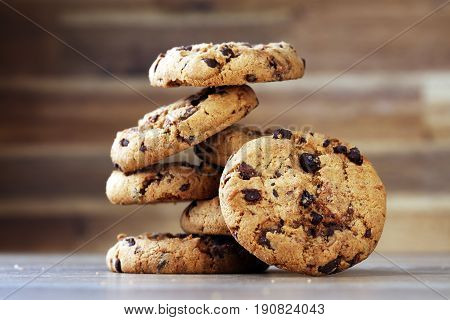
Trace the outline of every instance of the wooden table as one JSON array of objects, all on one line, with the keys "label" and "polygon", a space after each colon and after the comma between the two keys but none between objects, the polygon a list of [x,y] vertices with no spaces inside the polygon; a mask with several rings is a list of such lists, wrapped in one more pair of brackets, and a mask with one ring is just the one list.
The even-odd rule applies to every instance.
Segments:
[{"label": "wooden table", "polygon": [[[374,253],[368,260],[345,272],[329,277],[315,278],[281,271],[272,267],[265,274],[239,275],[149,275],[117,274],[106,271],[103,255],[74,255],[46,272],[23,288],[15,292],[9,299],[229,299],[441,299],[450,297],[450,254],[386,254],[382,256]],[[3,298],[46,269],[62,259],[63,255],[44,255],[2,254],[0,258],[0,296]]]}]

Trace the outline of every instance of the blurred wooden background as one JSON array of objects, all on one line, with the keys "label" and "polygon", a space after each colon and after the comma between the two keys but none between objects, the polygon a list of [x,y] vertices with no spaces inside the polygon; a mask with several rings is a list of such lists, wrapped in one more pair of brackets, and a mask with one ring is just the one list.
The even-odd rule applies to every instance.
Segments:
[{"label": "blurred wooden background", "polygon": [[[104,195],[104,185],[112,167],[109,157],[109,149],[116,131],[134,125],[139,117],[154,108],[153,104],[0,2],[0,173],[0,251],[66,251],[74,248],[102,230],[134,208],[109,205]],[[438,6],[444,0],[308,1],[232,0],[228,1],[136,0],[125,1],[111,0],[7,0],[13,7],[151,99],[164,104],[197,90],[193,88],[165,89],[150,88],[147,79],[148,67],[159,52],[175,46],[200,42],[245,41],[255,43],[285,40],[292,43],[307,62],[307,72],[303,80],[253,85],[260,99],[261,105],[242,122],[253,124],[263,123]],[[317,130],[351,141],[367,154],[374,163],[388,189],[388,218],[379,251],[450,251],[450,7],[446,7],[363,62],[358,66],[272,123],[278,125],[302,127],[308,125]],[[147,231],[179,231],[178,218],[186,203],[148,206],[91,243],[85,250],[103,252],[115,242],[114,235],[119,232],[131,234]]]}]

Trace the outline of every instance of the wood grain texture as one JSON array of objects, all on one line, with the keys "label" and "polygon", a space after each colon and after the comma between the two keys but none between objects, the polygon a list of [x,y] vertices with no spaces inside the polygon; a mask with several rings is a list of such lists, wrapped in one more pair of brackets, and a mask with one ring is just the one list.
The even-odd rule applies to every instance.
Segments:
[{"label": "wood grain texture", "polygon": [[[10,1],[16,8],[112,72],[119,74],[133,73],[144,76],[150,63],[161,51],[174,46],[200,42],[220,42],[232,39],[239,39],[252,42],[279,41],[281,37],[285,40],[293,43],[308,60],[308,71],[333,70],[344,69],[359,58],[413,23],[438,6],[438,2],[432,0],[422,1],[386,0],[374,2],[352,0],[344,3],[325,1],[316,1],[312,4],[304,1],[283,1],[279,6],[264,0],[261,4],[254,1],[227,1],[226,5],[216,1],[198,1],[188,4],[178,1],[163,2],[159,1],[127,1],[127,6],[117,1],[108,2],[106,9],[103,1],[50,1],[44,6],[33,1],[17,1]],[[1,66],[3,74],[30,73],[40,74],[89,73],[103,74],[103,72],[31,25],[3,5],[0,10],[5,32],[0,33],[1,42],[9,44],[1,51]],[[407,34],[360,66],[357,70],[416,70],[449,68],[450,47],[445,32],[450,27],[449,10],[443,10],[414,30]],[[209,21],[206,29],[203,20]],[[148,21],[162,21],[158,23],[148,23]],[[16,30],[12,34],[5,30]],[[29,55],[31,49],[34,55]]]},{"label": "wood grain texture", "polygon": [[[450,256],[446,254],[390,254],[382,256],[374,253],[367,260],[344,272],[327,277],[313,278],[292,273],[284,272],[273,267],[261,274],[233,275],[148,275],[118,274],[107,271],[103,255],[88,255],[78,254],[66,260],[10,297],[10,299],[185,299],[314,299],[447,299],[450,295]],[[62,255],[0,255],[0,276],[3,280],[0,284],[0,296],[4,297],[46,268],[61,260]]]},{"label": "wood grain texture", "polygon": [[[261,105],[241,122],[253,125],[308,128],[347,140],[359,147],[374,163],[388,189],[388,219],[379,249],[383,251],[450,251],[450,163],[450,45],[448,37],[450,10],[442,10],[396,40],[316,94],[309,95],[357,60],[438,6],[441,2],[432,0],[329,1],[209,0],[180,1],[136,0],[129,1],[77,0],[10,0],[10,4],[81,52],[119,78],[115,79],[5,6],[0,6],[0,104],[2,113],[0,123],[0,250],[50,251],[67,250],[91,237],[128,212],[132,207],[111,206],[104,197],[105,182],[111,170],[109,150],[116,131],[135,125],[138,118],[157,107],[145,95],[162,106],[199,90],[192,88],[162,89],[149,87],[146,72],[156,55],[171,47],[199,42],[239,40],[254,43],[285,40],[291,42],[306,59],[306,74],[302,80],[253,85]],[[117,232],[138,233],[146,231],[179,231],[178,217],[186,203],[150,206],[88,246],[87,251],[102,251],[109,246]],[[192,153],[175,155],[176,160],[194,160]],[[31,245],[24,233],[33,238]]]},{"label": "wood grain texture", "polygon": [[[253,125],[302,127],[308,125],[315,130],[324,132],[350,140],[370,140],[419,141],[428,142],[429,138],[448,139],[449,135],[440,129],[444,126],[439,115],[448,108],[447,102],[441,103],[441,108],[428,108],[424,92],[427,87],[422,78],[434,78],[433,74],[419,73],[412,74],[403,73],[388,81],[384,80],[391,78],[388,73],[374,75],[369,73],[342,77],[338,82],[299,103],[300,100],[332,77],[332,73],[312,75],[302,80],[279,83],[255,85],[254,88],[260,100],[260,106],[242,122]],[[110,144],[117,130],[136,125],[138,119],[148,112],[156,108],[154,104],[131,90],[116,80],[93,77],[53,78],[21,78],[0,81],[0,100],[10,107],[4,110],[3,116],[0,120],[0,141],[4,144],[29,143],[43,142],[50,143],[70,143],[77,142]],[[126,82],[161,105],[172,102],[181,97],[199,91],[191,88],[173,89],[168,90],[149,88],[146,79],[141,80],[125,78]],[[13,130],[18,122],[21,126],[21,130]],[[291,109],[275,119],[285,109]],[[411,76],[417,77],[417,81],[410,81]],[[432,134],[440,130],[441,134]]]}]

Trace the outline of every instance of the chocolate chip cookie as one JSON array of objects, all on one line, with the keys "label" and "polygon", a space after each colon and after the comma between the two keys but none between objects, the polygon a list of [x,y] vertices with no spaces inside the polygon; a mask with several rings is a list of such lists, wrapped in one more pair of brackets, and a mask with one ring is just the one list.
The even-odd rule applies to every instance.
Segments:
[{"label": "chocolate chip cookie", "polygon": [[222,213],[225,221],[235,239],[245,248],[263,261],[286,270],[317,276],[335,273],[346,269],[367,258],[374,249],[380,238],[384,224],[386,211],[386,196],[383,184],[369,160],[360,153],[359,149],[347,143],[316,133],[293,132],[283,129],[277,129],[272,136],[258,138],[249,142],[229,159],[222,175],[219,193]]},{"label": "chocolate chip cookie", "polygon": [[192,86],[201,86],[240,85],[246,83],[280,81],[300,78],[304,75],[305,61],[299,58],[294,48],[289,44],[285,42],[252,45],[247,43],[237,42],[230,42],[218,44],[198,44],[173,48],[159,55],[152,65],[149,71],[149,78],[152,86],[163,87]]},{"label": "chocolate chip cookie", "polygon": [[216,197],[210,200],[198,201],[193,201],[183,212],[180,221],[181,227],[186,233],[218,235],[231,235],[225,223],[220,208],[219,197]]},{"label": "chocolate chip cookie", "polygon": [[109,250],[106,257],[107,266],[111,271],[121,273],[150,273],[173,274],[249,273],[263,272],[268,266],[242,248],[232,237],[222,236],[201,236],[182,234],[156,234],[152,235],[146,234],[136,237],[128,237],[122,234],[118,236],[118,243]]},{"label": "chocolate chip cookie", "polygon": [[166,164],[156,164],[140,170],[132,174],[126,174],[118,170],[113,171],[106,184],[106,194],[111,203],[116,204],[143,204],[168,201],[197,200],[209,199],[217,195],[220,176],[220,172],[216,169],[203,164],[197,166],[186,163],[170,163]]},{"label": "chocolate chip cookie", "polygon": [[214,164],[219,166],[224,167],[229,157],[242,147],[241,146],[247,142],[259,137],[262,135],[261,131],[257,128],[235,124],[205,140],[205,141],[195,146],[194,150],[197,156],[205,162]]},{"label": "chocolate chip cookie", "polygon": [[127,129],[118,133],[111,149],[111,159],[123,172],[131,172],[155,163],[169,156],[199,143],[243,118],[258,105],[258,100],[253,90],[249,86],[239,86],[206,88],[196,94],[169,105],[161,107],[145,115],[139,122],[137,127]]}]

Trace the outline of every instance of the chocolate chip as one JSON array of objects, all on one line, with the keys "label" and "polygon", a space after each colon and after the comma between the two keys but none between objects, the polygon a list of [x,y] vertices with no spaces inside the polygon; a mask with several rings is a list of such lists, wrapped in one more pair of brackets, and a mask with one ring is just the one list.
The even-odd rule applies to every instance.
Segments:
[{"label": "chocolate chip", "polygon": [[183,83],[183,81],[176,79],[178,80],[171,80],[166,83],[167,86],[170,87],[178,87],[182,85]]},{"label": "chocolate chip", "polygon": [[261,195],[259,190],[255,189],[245,189],[241,191],[244,195],[244,198],[247,202],[254,203],[258,202],[261,198]]},{"label": "chocolate chip", "polygon": [[330,145],[331,141],[329,139],[325,139],[323,142],[322,146],[326,148],[327,147]]},{"label": "chocolate chip", "polygon": [[269,60],[269,65],[270,67],[275,69],[277,68],[277,64],[274,58],[273,58]]},{"label": "chocolate chip", "polygon": [[122,269],[121,268],[121,261],[118,259],[116,259],[114,265],[116,272],[123,273]]},{"label": "chocolate chip", "polygon": [[283,79],[283,77],[281,73],[277,72],[273,74],[275,75],[274,76],[277,81],[282,81]]},{"label": "chocolate chip", "polygon": [[363,161],[363,157],[362,157],[358,148],[354,147],[355,148],[351,148],[347,154],[347,157],[349,160],[357,165],[362,165]]},{"label": "chocolate chip", "polygon": [[142,141],[140,148],[138,149],[142,152],[146,152],[147,151],[147,147],[145,146],[143,142]]},{"label": "chocolate chip", "polygon": [[142,248],[140,246],[136,246],[134,252],[135,255],[141,252],[142,252]]},{"label": "chocolate chip", "polygon": [[258,175],[255,169],[251,166],[244,162],[242,162],[238,167],[238,169],[237,169],[240,175],[241,179],[246,180],[251,180],[249,179]]},{"label": "chocolate chip", "polygon": [[317,232],[315,228],[309,228],[307,232],[308,235],[314,238],[317,236]]},{"label": "chocolate chip", "polygon": [[196,106],[201,102],[205,100],[209,97],[209,95],[216,93],[219,93],[220,89],[218,89],[214,87],[209,87],[205,89],[204,89],[200,92],[189,97],[188,99],[190,103],[192,106]]},{"label": "chocolate chip", "polygon": [[114,168],[120,170],[121,170],[120,165],[116,163],[114,163]]},{"label": "chocolate chip", "polygon": [[245,80],[248,82],[255,82],[257,79],[255,75],[251,74],[247,74],[245,77]]},{"label": "chocolate chip", "polygon": [[164,129],[168,128],[173,124],[175,119],[172,118],[172,117],[168,117],[164,120],[163,127]]},{"label": "chocolate chip", "polygon": [[148,118],[148,122],[153,123],[157,121],[160,115],[159,114],[156,114],[152,115],[152,116]]},{"label": "chocolate chip", "polygon": [[260,232],[257,240],[258,244],[259,244],[270,249],[274,249],[271,246],[270,242],[267,238],[267,236],[266,236],[268,232],[273,233],[283,233],[282,229],[285,223],[284,219],[280,219],[277,224],[276,226],[262,229]]},{"label": "chocolate chip", "polygon": [[232,58],[236,56],[235,55],[232,49],[225,45],[226,46],[224,46],[220,49],[220,53],[221,52],[223,56],[228,56]]},{"label": "chocolate chip", "polygon": [[158,263],[157,268],[157,272],[160,273],[165,266],[166,266],[168,262],[167,257],[166,259],[167,254],[166,253],[162,255]]},{"label": "chocolate chip", "polygon": [[177,48],[177,50],[181,50],[190,51],[192,50],[192,45],[187,45],[189,46],[182,46]]},{"label": "chocolate chip", "polygon": [[267,248],[272,249],[273,249],[269,240],[266,236],[268,232],[274,231],[271,229],[264,229],[262,230],[261,230],[257,240],[258,244]]},{"label": "chocolate chip", "polygon": [[190,144],[194,141],[195,141],[195,136],[190,136],[186,138],[186,137],[181,136],[179,132],[177,132],[176,137],[178,140],[185,143]]},{"label": "chocolate chip", "polygon": [[320,168],[321,163],[319,157],[313,154],[309,153],[304,153],[300,155],[300,165],[305,172],[309,173],[313,173],[317,172]]},{"label": "chocolate chip", "polygon": [[313,225],[317,225],[323,220],[323,216],[314,211],[313,210],[310,214],[312,218],[311,222]]},{"label": "chocolate chip", "polygon": [[130,237],[132,238],[125,238],[124,241],[127,242],[128,246],[130,246],[130,247],[135,245],[135,243],[136,243],[134,238]]},{"label": "chocolate chip", "polygon": [[372,232],[371,234],[371,229],[370,228],[366,230],[364,236],[366,238],[371,238]]},{"label": "chocolate chip", "polygon": [[305,137],[301,137],[300,139],[300,143],[306,143],[306,141]]},{"label": "chocolate chip", "polygon": [[302,226],[302,221],[297,219],[298,220],[295,220],[291,221],[290,226],[291,227],[295,229],[300,228],[298,227]]},{"label": "chocolate chip", "polygon": [[151,184],[154,182],[158,182],[162,180],[163,176],[161,173],[157,173],[154,177],[149,177],[147,178],[143,181],[141,189],[139,191],[141,195],[145,195],[146,191],[146,190],[150,184]]},{"label": "chocolate chip", "polygon": [[[198,109],[194,106],[187,108],[180,117],[181,120],[185,120],[194,114]],[[192,105],[192,100],[191,103]]]},{"label": "chocolate chip", "polygon": [[208,67],[213,68],[217,67],[220,64],[214,59],[209,58],[205,58],[201,60],[204,62],[205,62]]},{"label": "chocolate chip", "polygon": [[340,145],[333,147],[333,152],[337,154],[346,154],[347,152],[347,147],[343,145]]},{"label": "chocolate chip", "polygon": [[159,63],[163,57],[164,58],[166,56],[165,53],[160,53],[157,58],[157,60],[154,70],[155,72],[157,68],[159,64]]},{"label": "chocolate chip", "polygon": [[273,138],[276,139],[291,139],[292,135],[292,133],[291,131],[286,129],[283,129],[279,128],[281,129],[276,129],[273,133]]},{"label": "chocolate chip", "polygon": [[190,188],[190,184],[188,183],[181,185],[179,189],[179,190],[183,192],[188,190]]},{"label": "chocolate chip", "polygon": [[350,204],[347,209],[347,214],[352,215],[354,214],[354,210],[351,204]]},{"label": "chocolate chip", "polygon": [[360,262],[360,253],[358,253],[349,261],[348,262],[350,266],[350,267],[355,265],[356,264]]},{"label": "chocolate chip", "polygon": [[273,194],[275,197],[279,197],[279,196],[278,192],[274,189],[273,190]]},{"label": "chocolate chip", "polygon": [[319,266],[318,271],[325,274],[330,274],[336,272],[341,260],[341,257],[338,256],[337,258],[333,260],[322,266]]},{"label": "chocolate chip", "polygon": [[315,200],[315,199],[314,195],[310,194],[307,190],[304,190],[302,194],[300,202],[303,207],[306,208],[310,206]]},{"label": "chocolate chip", "polygon": [[120,144],[123,148],[124,147],[128,146],[129,142],[127,139],[122,139],[120,140]]},{"label": "chocolate chip", "polygon": [[329,237],[333,235],[336,229],[337,230],[342,230],[342,226],[334,222],[327,222],[329,223],[324,223],[324,224],[326,228],[325,236]]},{"label": "chocolate chip", "polygon": [[326,229],[325,235],[326,237],[330,237],[334,235],[334,231],[335,231],[334,227],[330,227]]},{"label": "chocolate chip", "polygon": [[277,169],[274,174],[275,177],[278,178],[282,176],[282,175]]}]

